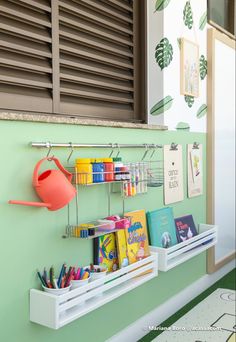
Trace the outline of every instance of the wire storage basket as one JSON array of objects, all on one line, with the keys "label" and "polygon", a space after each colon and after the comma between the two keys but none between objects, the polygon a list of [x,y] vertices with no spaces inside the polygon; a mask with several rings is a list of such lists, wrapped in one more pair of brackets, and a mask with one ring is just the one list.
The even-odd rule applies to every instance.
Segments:
[{"label": "wire storage basket", "polygon": [[[95,171],[87,172],[78,172],[76,168],[71,166],[68,170],[73,174],[73,183],[77,186],[90,186],[102,184],[116,183],[121,185],[117,191],[111,191],[114,192],[120,192],[120,189],[123,189],[123,196],[126,197],[134,196],[140,194],[147,193],[149,187],[160,187],[164,184],[164,179],[163,160],[152,160],[146,161],[142,160],[137,162],[127,162],[123,164],[122,170],[118,171],[114,171],[115,175],[113,181],[105,181],[106,175],[110,172],[93,172]],[[93,181],[95,179],[99,179],[98,183]]]},{"label": "wire storage basket", "polygon": [[163,186],[164,182],[164,171],[163,160],[159,160],[155,161],[149,160],[151,161],[147,162],[148,166],[147,167],[147,186],[150,187],[159,187]]}]

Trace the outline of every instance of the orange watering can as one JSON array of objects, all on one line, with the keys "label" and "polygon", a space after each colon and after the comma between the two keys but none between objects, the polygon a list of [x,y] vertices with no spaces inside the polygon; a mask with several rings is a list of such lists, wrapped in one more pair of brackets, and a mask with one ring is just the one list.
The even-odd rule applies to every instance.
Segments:
[{"label": "orange watering can", "polygon": [[[16,204],[29,206],[42,207],[47,207],[49,210],[54,211],[62,208],[68,204],[76,195],[76,190],[71,183],[72,179],[72,174],[65,169],[57,158],[53,157],[46,157],[41,160],[36,164],[33,175],[33,185],[36,191],[42,202],[31,202],[25,201],[11,200],[7,203]],[[53,160],[59,169],[58,171],[54,169],[45,171],[39,175],[39,169],[42,163],[47,160]]]}]

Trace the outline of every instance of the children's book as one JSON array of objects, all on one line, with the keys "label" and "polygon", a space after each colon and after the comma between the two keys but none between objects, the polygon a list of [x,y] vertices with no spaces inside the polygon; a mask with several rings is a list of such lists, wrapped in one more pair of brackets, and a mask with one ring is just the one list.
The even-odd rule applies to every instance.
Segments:
[{"label": "children's book", "polygon": [[175,219],[176,233],[177,238],[178,242],[182,242],[187,240],[197,235],[198,234],[192,215],[188,215],[186,216],[180,217]]},{"label": "children's book", "polygon": [[145,210],[139,210],[131,212],[124,214],[131,218],[131,228],[125,229],[127,244],[127,252],[129,264],[139,261],[150,255],[149,247],[149,243],[147,230],[146,217]]},{"label": "children's book", "polygon": [[177,240],[173,213],[173,209],[170,207],[166,207],[154,211],[148,212],[147,215],[148,227],[151,245],[157,247],[168,248],[176,244],[177,244]]},{"label": "children's book", "polygon": [[126,238],[126,234],[124,229],[120,229],[122,230],[118,230],[115,234],[116,234],[116,242],[119,265],[119,268],[122,268],[128,265],[129,263],[127,252],[127,245]]},{"label": "children's book", "polygon": [[100,266],[107,267],[109,273],[110,272],[117,270],[119,265],[118,266],[118,261],[116,245],[116,240],[115,233],[111,233],[100,236],[94,239],[94,264]]}]

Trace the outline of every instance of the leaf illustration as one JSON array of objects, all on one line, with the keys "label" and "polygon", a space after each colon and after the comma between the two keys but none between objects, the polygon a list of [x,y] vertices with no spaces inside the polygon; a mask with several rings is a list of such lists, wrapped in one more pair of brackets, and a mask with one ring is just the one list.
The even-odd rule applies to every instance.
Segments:
[{"label": "leaf illustration", "polygon": [[155,8],[155,12],[158,11],[162,11],[163,9],[167,7],[170,2],[170,0],[156,0]]},{"label": "leaf illustration", "polygon": [[181,38],[177,38],[177,43],[180,50],[181,48]]},{"label": "leaf illustration", "polygon": [[199,109],[196,116],[197,116],[198,120],[199,119],[206,115],[207,113],[207,105],[205,104],[203,104]]},{"label": "leaf illustration", "polygon": [[173,58],[173,48],[168,39],[164,37],[156,47],[155,52],[155,57],[156,61],[162,70],[170,64]]},{"label": "leaf illustration", "polygon": [[173,98],[170,96],[166,96],[166,97],[157,103],[151,108],[150,113],[152,115],[158,115],[164,113],[166,111],[171,108],[173,102]]},{"label": "leaf illustration", "polygon": [[191,6],[190,1],[187,1],[184,8],[183,14],[183,18],[185,26],[186,26],[190,29],[192,29],[193,25],[193,14]]},{"label": "leaf illustration", "polygon": [[205,76],[206,78],[207,72],[207,61],[204,56],[205,55],[201,55],[200,60],[200,76],[201,80],[204,80]]},{"label": "leaf illustration", "polygon": [[194,97],[193,96],[185,95],[185,101],[188,105],[189,109],[190,108],[193,106],[194,102]]},{"label": "leaf illustration", "polygon": [[176,127],[177,130],[184,130],[189,131],[190,129],[190,127],[188,123],[184,122],[179,122]]},{"label": "leaf illustration", "polygon": [[200,19],[199,24],[199,28],[200,30],[204,30],[205,27],[207,22],[207,12],[204,12]]}]

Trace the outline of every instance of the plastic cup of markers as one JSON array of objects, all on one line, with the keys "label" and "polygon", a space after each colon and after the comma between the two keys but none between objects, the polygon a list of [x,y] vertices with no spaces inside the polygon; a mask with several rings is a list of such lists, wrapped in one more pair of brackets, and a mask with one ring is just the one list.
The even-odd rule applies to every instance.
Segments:
[{"label": "plastic cup of markers", "polygon": [[[100,269],[100,272],[94,271],[93,273],[91,270],[90,275],[90,282],[100,279],[106,276],[107,272],[107,268],[96,265],[94,265],[94,268],[95,270]],[[96,296],[100,296],[104,293],[101,293]],[[100,287],[103,285],[100,285],[96,287]]]},{"label": "plastic cup of markers", "polygon": [[[88,284],[90,277],[86,278],[88,279],[75,280],[71,280],[71,290],[73,290],[86,285]],[[83,305],[85,302],[86,301],[82,301],[77,305]]]}]

